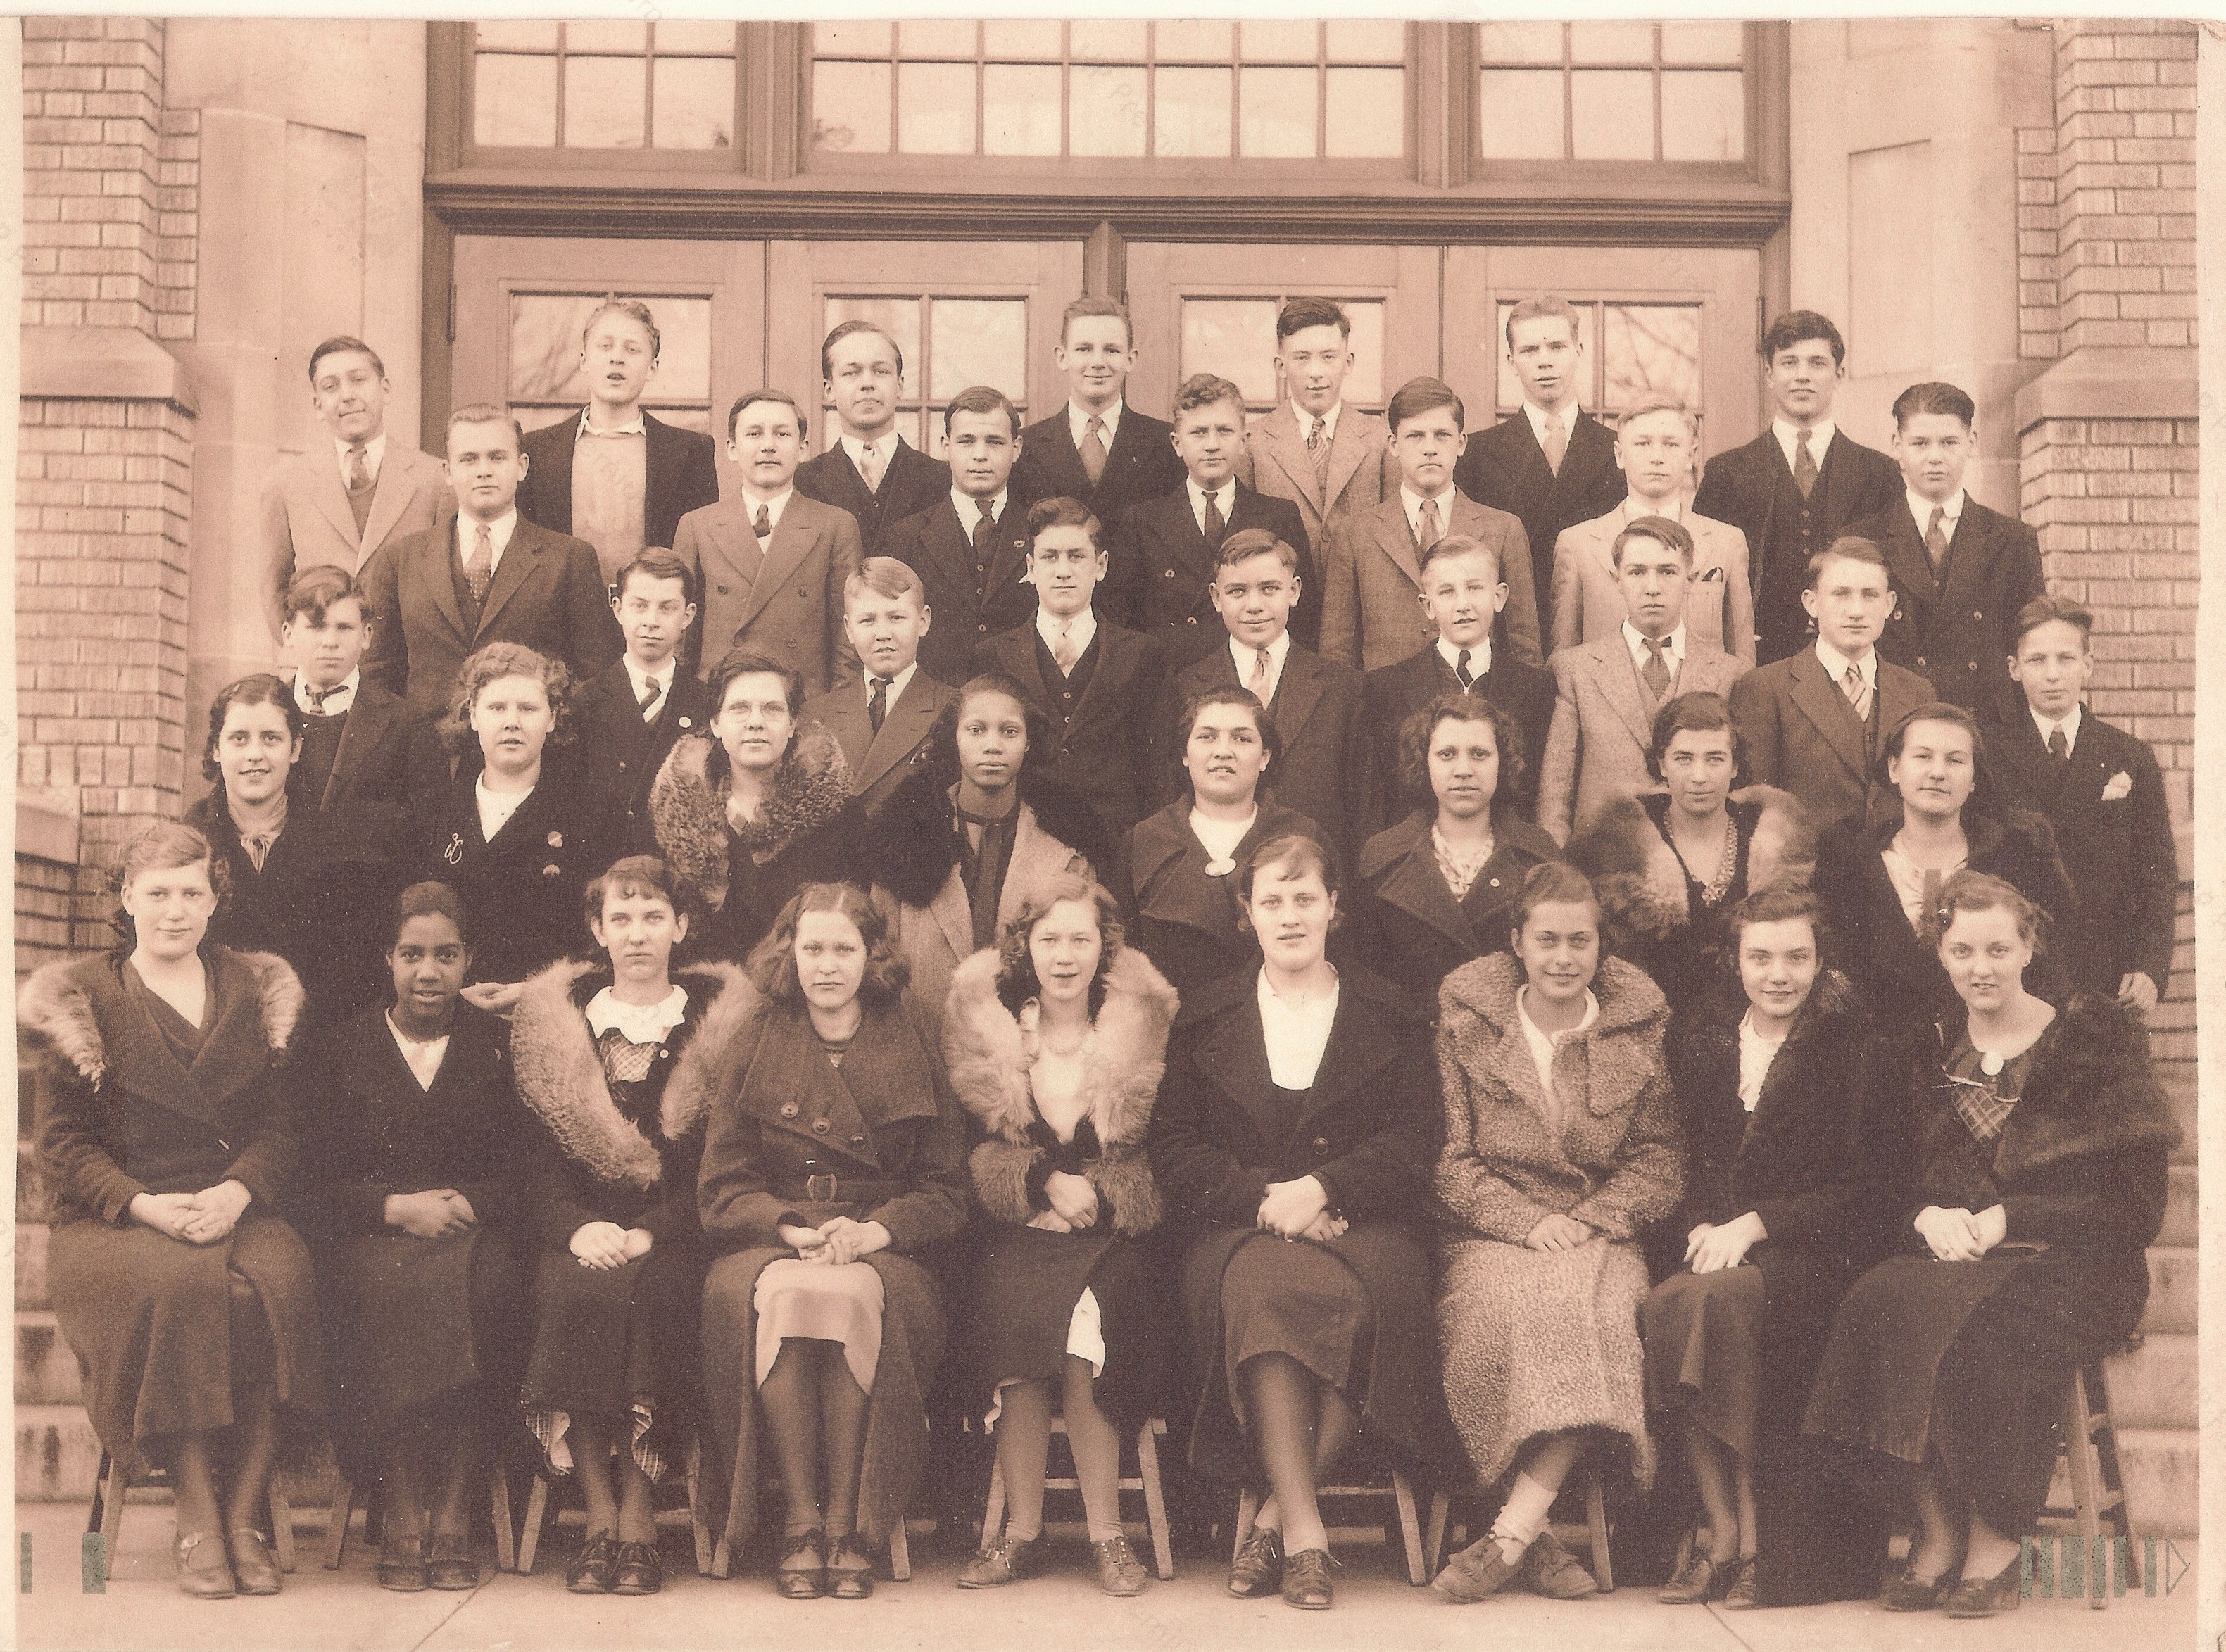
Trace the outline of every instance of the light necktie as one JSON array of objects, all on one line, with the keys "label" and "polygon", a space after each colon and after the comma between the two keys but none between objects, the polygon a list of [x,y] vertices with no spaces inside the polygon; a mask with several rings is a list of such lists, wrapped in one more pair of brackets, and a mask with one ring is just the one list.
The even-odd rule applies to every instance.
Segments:
[{"label": "light necktie", "polygon": [[652,720],[655,708],[663,698],[664,691],[662,684],[657,678],[650,678],[638,701],[638,706],[643,719],[646,722]]},{"label": "light necktie", "polygon": [[1316,415],[1307,441],[1307,448],[1315,472],[1319,490],[1326,506],[1332,442],[1326,427],[1326,416]]},{"label": "light necktie", "polygon": [[1544,452],[1550,468],[1557,477],[1566,454],[1567,435],[1561,414],[1556,412],[1547,415]]},{"label": "light necktie", "polygon": [[1063,676],[1070,676],[1078,656],[1078,651],[1074,644],[1072,634],[1072,620],[1061,621],[1058,639],[1053,650],[1054,662]]},{"label": "light necktie", "polygon": [[1442,532],[1436,500],[1426,498],[1421,503],[1418,512],[1417,540],[1420,550],[1426,552],[1439,540]]},{"label": "light necktie", "polygon": [[2047,740],[2047,750],[2059,767],[2067,766],[2070,760],[2070,748],[2063,726],[2059,725],[2051,729]]},{"label": "light necktie", "polygon": [[1810,432],[1805,429],[1797,432],[1793,472],[1796,485],[1804,499],[1810,496],[1817,480],[1818,467],[1809,446]]},{"label": "light necktie", "polygon": [[1217,492],[1205,495],[1205,508],[1202,528],[1203,537],[1210,548],[1218,551],[1227,531],[1226,521],[1219,506]]},{"label": "light necktie", "polygon": [[868,708],[869,722],[874,734],[878,734],[883,725],[887,713],[888,689],[893,686],[894,679],[874,675],[871,679],[872,688]]},{"label": "light necktie", "polygon": [[1471,650],[1460,650],[1454,667],[1454,675],[1459,684],[1465,692],[1473,688],[1474,677],[1470,669]]},{"label": "light necktie", "polygon": [[878,446],[874,444],[865,444],[861,450],[861,474],[869,492],[877,494],[884,472],[884,464]]},{"label": "light necktie", "polygon": [[1935,505],[1924,537],[1924,543],[1929,559],[1936,571],[1940,568],[1949,550],[1949,540],[1945,527],[1944,506]]},{"label": "light necktie", "polygon": [[753,525],[755,537],[760,540],[769,538],[774,530],[767,505],[760,503],[758,506]]},{"label": "light necktie", "polygon": [[1271,697],[1269,659],[1265,649],[1254,651],[1254,658],[1246,687],[1264,708]]},{"label": "light necktie", "polygon": [[349,464],[349,486],[351,491],[360,492],[372,488],[372,481],[367,466],[367,449],[364,443],[351,444],[348,450]]},{"label": "light necktie", "polygon": [[1087,419],[1084,435],[1078,450],[1090,483],[1093,488],[1097,485],[1105,467],[1108,452],[1103,438],[1104,423],[1099,416],[1091,413]]},{"label": "light necktie", "polygon": [[1671,673],[1664,654],[1665,645],[1662,639],[1644,637],[1643,641],[1648,653],[1648,658],[1640,673],[1651,698],[1657,704],[1663,699],[1670,684]]},{"label": "light necktie", "polygon": [[493,571],[493,554],[490,527],[486,523],[475,523],[475,533],[474,548],[464,567],[465,576],[476,605],[484,606],[491,585]]},{"label": "light necktie", "polygon": [[1872,691],[1859,664],[1850,663],[1842,679],[1843,691],[1860,721],[1867,722],[1871,706]]}]

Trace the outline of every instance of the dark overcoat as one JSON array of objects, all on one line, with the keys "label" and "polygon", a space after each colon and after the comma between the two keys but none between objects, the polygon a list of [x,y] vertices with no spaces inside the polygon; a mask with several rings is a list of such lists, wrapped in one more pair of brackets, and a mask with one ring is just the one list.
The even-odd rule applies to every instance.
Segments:
[{"label": "dark overcoat", "polygon": [[2018,615],[2026,605],[2045,591],[2035,529],[1980,505],[1967,495],[1943,564],[1935,569],[1905,497],[1846,531],[1878,544],[1887,558],[1897,601],[1876,642],[1882,657],[1929,677],[1939,699],[1964,706],[1983,718],[2000,715],[2022,698],[2008,677],[2007,660],[2015,651]]},{"label": "dark overcoat", "polygon": [[580,900],[588,880],[600,874],[593,818],[570,757],[557,753],[545,759],[540,781],[491,840],[483,836],[475,795],[476,766],[459,774],[425,824],[416,876],[445,882],[456,893],[469,919],[474,982],[518,982],[589,944]]},{"label": "dark overcoat", "polygon": [[1432,836],[1434,814],[1421,810],[1370,839],[1361,852],[1352,901],[1350,941],[1371,968],[1434,1011],[1444,975],[1477,956],[1510,949],[1514,899],[1530,868],[1559,855],[1558,848],[1542,830],[1510,810],[1495,820],[1495,849],[1463,899],[1455,900],[1437,863]]}]

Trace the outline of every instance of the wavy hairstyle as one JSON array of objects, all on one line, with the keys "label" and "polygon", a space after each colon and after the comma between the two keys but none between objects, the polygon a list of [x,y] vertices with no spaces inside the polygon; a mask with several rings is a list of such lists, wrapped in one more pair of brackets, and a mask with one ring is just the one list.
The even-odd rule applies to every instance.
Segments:
[{"label": "wavy hairstyle", "polygon": [[924,743],[920,763],[937,775],[940,785],[949,786],[962,778],[955,731],[970,700],[980,695],[995,693],[1010,697],[1021,708],[1027,746],[1014,777],[1015,785],[1048,772],[1055,760],[1055,744],[1047,717],[1039,710],[1019,682],[1005,672],[992,670],[970,677],[933,722]]},{"label": "wavy hairstyle", "polygon": [[795,963],[795,944],[802,915],[812,912],[835,912],[851,919],[866,947],[866,963],[857,996],[868,1007],[894,1004],[910,979],[909,964],[886,923],[865,893],[848,882],[817,882],[804,885],[784,906],[768,933],[751,951],[746,967],[749,979],[767,1001],[790,1013],[802,1013],[807,1002]]},{"label": "wavy hairstyle", "polygon": [[1942,884],[1935,912],[1927,915],[1930,939],[1937,945],[1958,913],[2006,910],[2013,915],[2021,938],[2033,948],[2037,956],[2046,950],[2051,921],[2045,910],[2007,880],[1988,874],[1965,869],[1952,873]]},{"label": "wavy hairstyle", "polygon": [[1707,733],[1725,732],[1730,735],[1733,762],[1732,790],[1747,785],[1750,775],[1748,747],[1733,719],[1724,696],[1710,691],[1695,691],[1676,696],[1660,707],[1654,719],[1645,759],[1647,773],[1658,784],[1667,785],[1663,766],[1670,741],[1681,732]]},{"label": "wavy hairstyle", "polygon": [[1115,897],[1095,880],[1071,872],[1062,872],[1035,885],[1021,901],[1013,918],[1000,931],[997,944],[1000,965],[995,986],[1000,1001],[1016,1016],[1027,1000],[1039,996],[1041,989],[1029,948],[1034,927],[1054,906],[1065,901],[1086,901],[1095,908],[1101,939],[1101,956],[1089,988],[1088,1011],[1093,1021],[1103,1006],[1110,971],[1125,945],[1125,930]]},{"label": "wavy hairstyle", "polygon": [[[121,903],[121,897],[132,880],[143,872],[173,870],[197,865],[205,865],[215,899],[210,917],[211,926],[227,908],[232,893],[228,864],[199,829],[180,822],[163,820],[149,825],[130,842],[119,864],[111,870],[106,880],[109,893],[118,901],[109,921],[118,938],[115,950],[118,956],[127,956],[137,948],[136,924]],[[205,951],[209,941],[205,933],[201,945]]]},{"label": "wavy hairstyle", "polygon": [[1819,899],[1808,885],[1778,883],[1751,892],[1732,907],[1726,916],[1723,960],[1733,979],[1738,978],[1738,954],[1746,926],[1784,921],[1808,922],[1816,940],[1820,970],[1831,966],[1835,944]]},{"label": "wavy hairstyle", "polygon": [[553,720],[544,745],[552,749],[569,747],[576,739],[570,707],[571,676],[563,663],[518,643],[497,642],[486,645],[467,658],[459,668],[448,708],[438,727],[446,748],[467,762],[479,753],[478,737],[468,722],[471,706],[488,684],[506,677],[522,677],[539,682],[549,698]]},{"label": "wavy hairstyle", "polygon": [[1396,746],[1396,771],[1401,793],[1411,808],[1434,808],[1434,796],[1429,779],[1428,753],[1437,727],[1446,721],[1488,721],[1493,728],[1500,766],[1490,812],[1496,825],[1527,791],[1530,776],[1527,749],[1522,730],[1511,715],[1483,694],[1453,688],[1441,691],[1426,706],[1408,716],[1400,726]]},{"label": "wavy hairstyle", "polygon": [[219,793],[224,790],[217,750],[229,710],[233,705],[273,705],[281,710],[294,741],[298,745],[304,734],[306,722],[287,681],[269,673],[255,673],[233,681],[219,689],[211,702],[207,737],[201,763],[203,778],[215,783]]},{"label": "wavy hairstyle", "polygon": [[1225,704],[1250,709],[1267,757],[1258,783],[1260,789],[1272,789],[1280,777],[1282,742],[1275,723],[1256,696],[1242,686],[1221,683],[1197,689],[1189,695],[1174,722],[1167,730],[1172,786],[1178,794],[1190,792],[1191,783],[1186,760],[1188,741],[1199,715],[1209,707]]}]

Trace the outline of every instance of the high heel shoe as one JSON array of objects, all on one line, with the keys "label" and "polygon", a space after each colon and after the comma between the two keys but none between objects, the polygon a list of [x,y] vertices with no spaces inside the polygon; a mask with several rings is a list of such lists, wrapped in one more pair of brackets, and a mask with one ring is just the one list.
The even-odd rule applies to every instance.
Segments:
[{"label": "high heel shoe", "polygon": [[2013,1557],[2001,1571],[1989,1579],[1962,1579],[1946,1594],[1945,1614],[1951,1618],[1981,1618],[2018,1608],[2021,1597],[2023,1554]]},{"label": "high heel shoe", "polygon": [[265,1534],[250,1527],[232,1528],[226,1534],[226,1548],[239,1593],[251,1596],[267,1596],[279,1594],[283,1586],[282,1573],[270,1552]]},{"label": "high heel shoe", "polygon": [[[177,1586],[182,1593],[201,1599],[231,1598],[238,1592],[237,1583],[226,1556],[225,1546],[215,1532],[182,1534],[175,1540],[175,1553]],[[196,1554],[207,1557],[196,1563]]]}]

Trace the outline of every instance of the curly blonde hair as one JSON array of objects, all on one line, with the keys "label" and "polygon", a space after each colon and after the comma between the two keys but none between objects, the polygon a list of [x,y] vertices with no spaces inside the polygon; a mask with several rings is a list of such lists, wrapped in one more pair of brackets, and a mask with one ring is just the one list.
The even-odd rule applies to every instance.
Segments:
[{"label": "curly blonde hair", "polygon": [[454,754],[468,759],[479,750],[477,736],[470,726],[470,708],[490,683],[507,677],[523,677],[540,683],[550,700],[553,721],[545,743],[550,747],[568,747],[575,740],[569,702],[571,676],[563,663],[516,643],[499,642],[487,645],[467,658],[459,668],[448,708],[438,727],[444,745]]}]

